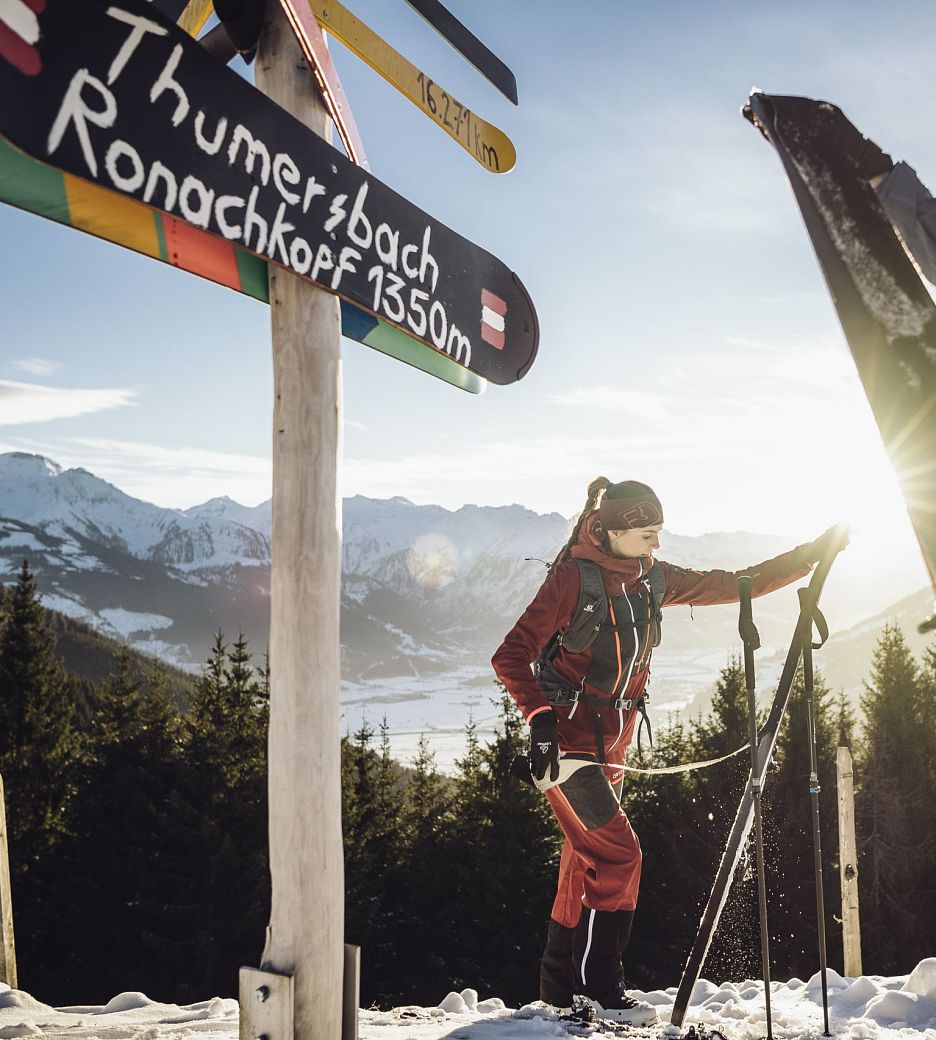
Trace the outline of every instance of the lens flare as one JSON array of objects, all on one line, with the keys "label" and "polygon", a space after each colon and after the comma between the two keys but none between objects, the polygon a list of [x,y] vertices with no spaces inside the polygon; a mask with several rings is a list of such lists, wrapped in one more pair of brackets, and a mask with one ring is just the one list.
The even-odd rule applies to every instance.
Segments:
[{"label": "lens flare", "polygon": [[441,534],[429,533],[418,538],[406,553],[406,566],[413,580],[424,589],[441,589],[450,584],[457,576],[460,566],[460,554],[453,542]]}]

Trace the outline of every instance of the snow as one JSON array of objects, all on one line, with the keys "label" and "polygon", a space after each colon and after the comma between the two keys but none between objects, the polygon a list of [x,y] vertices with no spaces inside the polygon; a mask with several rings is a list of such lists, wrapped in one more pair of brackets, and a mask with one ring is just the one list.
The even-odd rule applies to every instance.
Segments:
[{"label": "snow", "polygon": [[108,627],[121,636],[126,638],[135,633],[146,632],[168,628],[174,624],[173,619],[159,614],[128,611],[122,608],[108,608],[99,610],[98,615],[105,622]]},{"label": "snow", "polygon": [[[92,1040],[182,1040],[210,1035],[218,1040],[238,1040],[238,1005],[234,999],[216,997],[188,1005],[155,1002],[141,992],[121,992],[103,1006],[51,1007],[23,991],[11,990],[0,982],[0,1039],[28,1037]],[[537,1002],[513,1010],[497,997],[481,997],[477,990],[470,988],[444,995],[437,1006],[406,1005],[385,1011],[371,1009],[359,1011],[360,1040],[444,1040],[552,1040],[570,1035],[553,1010]],[[830,1033],[841,1040],[936,1040],[936,957],[921,961],[908,976],[844,978],[830,968],[828,972]],[[722,1032],[729,1040],[756,1040],[765,1034],[766,1018],[763,984],[755,980],[717,984],[702,979],[696,985],[683,1030],[668,1025],[677,988],[631,993],[656,1007],[661,1019],[656,1027],[629,1030],[627,1036],[635,1040],[653,1037],[676,1040],[691,1024]],[[819,973],[807,981],[771,982],[772,1030],[786,1040],[813,1040],[823,1032],[823,1016]],[[571,1035],[604,1036],[600,1029],[580,1026]]]}]

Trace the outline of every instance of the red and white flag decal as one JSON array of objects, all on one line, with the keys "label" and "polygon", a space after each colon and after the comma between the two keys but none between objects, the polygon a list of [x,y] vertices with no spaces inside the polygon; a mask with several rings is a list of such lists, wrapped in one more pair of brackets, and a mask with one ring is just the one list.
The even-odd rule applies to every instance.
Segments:
[{"label": "red and white flag decal", "polygon": [[507,303],[489,290],[482,289],[481,298],[482,311],[481,322],[481,336],[483,340],[496,349],[503,350],[505,343],[505,316],[507,312]]},{"label": "red and white flag decal", "polygon": [[45,9],[46,0],[0,0],[0,57],[28,76],[36,76],[41,70],[41,62],[39,53],[36,47],[40,37],[39,21],[37,15]]}]

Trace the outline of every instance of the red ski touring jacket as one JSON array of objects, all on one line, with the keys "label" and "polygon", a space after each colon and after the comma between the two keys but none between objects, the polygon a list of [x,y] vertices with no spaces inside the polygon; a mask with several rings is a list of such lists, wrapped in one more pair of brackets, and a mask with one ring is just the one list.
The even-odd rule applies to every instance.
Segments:
[{"label": "red ski touring jacket", "polygon": [[[637,704],[646,688],[652,651],[651,590],[646,576],[654,562],[664,571],[665,587],[661,606],[684,605],[701,606],[738,602],[737,576],[749,575],[753,578],[752,593],[755,598],[785,586],[812,570],[807,558],[808,543],[764,562],[734,572],[722,570],[699,571],[680,567],[648,557],[621,559],[607,553],[593,530],[595,520],[591,517],[583,524],[578,543],[572,549],[573,557],[591,559],[599,564],[606,594],[624,616],[612,617],[613,639],[601,638],[579,654],[560,648],[551,665],[570,685],[602,698],[603,704],[591,699],[568,706],[550,704],[533,675],[532,666],[542,648],[571,623],[579,601],[580,574],[574,560],[567,560],[555,567],[492,658],[494,670],[528,722],[541,711],[553,708],[557,716],[560,747],[563,752],[596,755],[595,712],[600,714],[608,766],[623,765],[638,716]],[[633,702],[631,707],[613,708],[607,692],[612,682],[597,686],[586,679],[597,653],[602,655],[601,672],[610,676],[619,698]]]}]

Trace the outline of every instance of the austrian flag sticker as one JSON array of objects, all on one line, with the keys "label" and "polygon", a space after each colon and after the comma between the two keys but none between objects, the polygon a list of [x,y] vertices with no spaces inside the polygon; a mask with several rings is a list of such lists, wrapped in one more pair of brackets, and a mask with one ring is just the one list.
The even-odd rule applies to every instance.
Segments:
[{"label": "austrian flag sticker", "polygon": [[481,298],[482,311],[481,320],[481,337],[486,343],[499,350],[503,350],[505,343],[505,316],[507,312],[507,305],[505,301],[487,289],[482,289]]},{"label": "austrian flag sticker", "polygon": [[5,60],[26,76],[36,76],[42,69],[39,52],[36,47],[40,37],[40,32],[38,15],[45,9],[46,0],[0,0],[0,59]]}]

